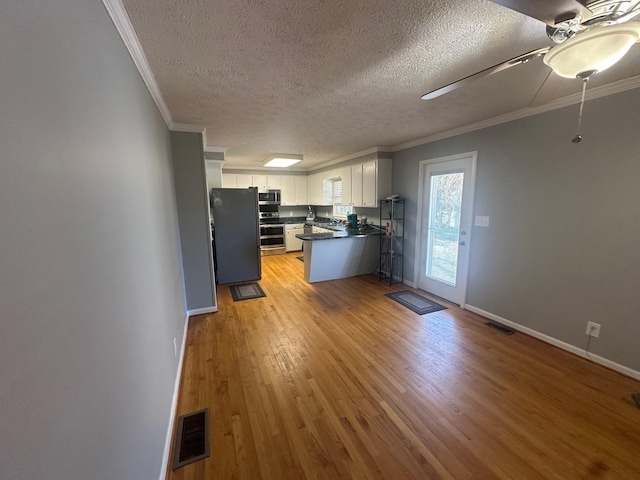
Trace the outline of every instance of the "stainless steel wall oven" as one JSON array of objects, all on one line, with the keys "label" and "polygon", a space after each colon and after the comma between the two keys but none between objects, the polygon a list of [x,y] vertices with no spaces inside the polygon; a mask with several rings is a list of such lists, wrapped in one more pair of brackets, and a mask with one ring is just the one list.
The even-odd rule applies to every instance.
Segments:
[{"label": "stainless steel wall oven", "polygon": [[272,204],[259,204],[258,207],[259,213],[259,217],[260,221],[267,219],[279,219],[279,209],[278,205]]},{"label": "stainless steel wall oven", "polygon": [[285,242],[285,228],[284,224],[276,223],[260,223],[260,248],[262,256],[286,253]]}]

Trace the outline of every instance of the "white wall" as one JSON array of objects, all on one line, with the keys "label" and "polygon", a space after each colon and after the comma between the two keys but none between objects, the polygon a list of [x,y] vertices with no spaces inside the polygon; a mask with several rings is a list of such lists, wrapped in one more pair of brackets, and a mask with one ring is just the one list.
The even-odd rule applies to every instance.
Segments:
[{"label": "white wall", "polygon": [[173,350],[173,338],[181,343],[186,310],[183,292],[169,134],[149,94],[101,2],[5,0],[0,19],[0,295],[0,477],[14,480],[125,479],[158,479],[178,362]]}]

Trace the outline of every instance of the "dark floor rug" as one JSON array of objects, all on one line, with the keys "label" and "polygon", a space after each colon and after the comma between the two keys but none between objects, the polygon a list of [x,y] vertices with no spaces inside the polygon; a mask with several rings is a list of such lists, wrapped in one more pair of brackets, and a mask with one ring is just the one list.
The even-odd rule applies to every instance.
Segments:
[{"label": "dark floor rug", "polygon": [[244,284],[232,285],[229,287],[234,301],[238,301],[255,298],[266,297],[266,295],[259,285],[258,283],[248,283]]},{"label": "dark floor rug", "polygon": [[304,256],[297,256],[296,258],[301,261],[304,262]]},{"label": "dark floor rug", "polygon": [[409,290],[405,290],[403,291],[385,294],[388,297],[413,311],[414,312],[420,315],[426,314],[445,309],[445,307],[428,299]]}]

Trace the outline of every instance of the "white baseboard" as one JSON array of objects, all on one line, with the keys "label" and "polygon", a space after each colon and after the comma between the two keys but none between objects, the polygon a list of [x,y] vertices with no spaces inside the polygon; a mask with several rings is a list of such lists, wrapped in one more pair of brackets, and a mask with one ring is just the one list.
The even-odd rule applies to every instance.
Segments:
[{"label": "white baseboard", "polygon": [[466,304],[465,309],[519,331],[557,347],[584,358],[589,359],[597,363],[635,379],[640,381],[640,372],[597,355],[590,353],[588,356],[585,350],[552,337],[499,316],[468,304]]},{"label": "white baseboard", "polygon": [[217,306],[213,306],[211,307],[207,307],[198,309],[190,310],[188,312],[188,316],[198,315],[202,314],[213,313],[217,312],[218,310]]},{"label": "white baseboard", "polygon": [[403,283],[408,286],[412,288],[416,288],[414,283],[410,281],[406,280],[404,280]]},{"label": "white baseboard", "polygon": [[168,467],[171,443],[177,408],[178,396],[182,373],[182,369],[185,352],[186,339],[189,321],[189,314],[187,314],[185,319],[183,331],[183,336],[180,351],[179,359],[174,386],[174,391],[170,411],[170,415],[165,442],[165,446],[163,454],[161,469],[159,480],[165,480]]}]

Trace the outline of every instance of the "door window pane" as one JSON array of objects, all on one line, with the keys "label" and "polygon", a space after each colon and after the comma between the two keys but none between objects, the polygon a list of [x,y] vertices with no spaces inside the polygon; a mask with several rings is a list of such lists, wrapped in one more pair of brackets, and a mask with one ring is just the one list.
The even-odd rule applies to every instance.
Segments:
[{"label": "door window pane", "polygon": [[426,276],[433,278],[454,286],[456,285],[461,210],[462,202],[462,191],[464,174],[460,172],[435,175],[431,176],[430,189],[428,249],[427,253]]}]

